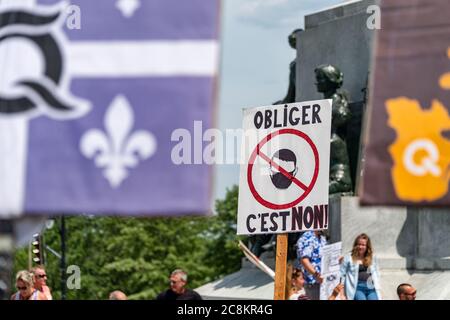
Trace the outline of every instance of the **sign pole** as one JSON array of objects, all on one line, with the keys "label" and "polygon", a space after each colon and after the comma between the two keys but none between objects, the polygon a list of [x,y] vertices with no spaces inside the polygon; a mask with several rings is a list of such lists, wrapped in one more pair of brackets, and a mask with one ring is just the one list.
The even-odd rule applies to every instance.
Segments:
[{"label": "sign pole", "polygon": [[31,270],[32,266],[32,245],[30,240],[28,247],[28,270]]},{"label": "sign pole", "polygon": [[60,235],[61,239],[61,257],[60,262],[61,284],[61,299],[64,300],[66,299],[66,232],[65,221],[65,217],[63,214],[61,217]]},{"label": "sign pole", "polygon": [[286,275],[287,257],[287,253],[288,235],[289,234],[286,233],[277,235],[276,260],[275,278],[274,291],[274,300],[286,300]]}]

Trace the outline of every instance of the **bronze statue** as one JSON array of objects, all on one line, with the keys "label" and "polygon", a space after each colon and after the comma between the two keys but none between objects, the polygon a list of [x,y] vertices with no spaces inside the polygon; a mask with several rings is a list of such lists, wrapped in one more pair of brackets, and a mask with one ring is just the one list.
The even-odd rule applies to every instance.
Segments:
[{"label": "bronze statue", "polygon": [[[276,244],[276,235],[268,234],[263,234],[259,235],[253,235],[249,237],[250,246],[250,250],[258,257],[265,251],[271,251],[275,250]],[[288,89],[286,95],[283,99],[273,103],[274,105],[291,103],[295,102],[296,88],[295,84],[296,82],[296,58],[290,63],[289,70],[289,84]],[[288,256],[295,257],[295,249],[294,247],[298,237],[298,234],[294,233],[290,233],[288,237]],[[296,50],[296,39],[298,31],[303,31],[303,29],[296,29],[290,33],[288,37],[289,46],[295,50]]]},{"label": "bronze statue", "polygon": [[[290,70],[289,75],[289,82],[288,89],[286,95],[283,99],[276,102],[273,104],[282,104],[291,103],[295,102],[296,88],[296,58],[290,63],[289,70]],[[304,30],[302,29],[294,29],[296,30],[292,31],[288,37],[289,46],[295,50],[296,50],[296,44],[297,32],[302,31]]]},{"label": "bronze statue", "polygon": [[[250,251],[254,254],[259,258],[263,252],[270,251],[276,251],[277,234],[259,234],[257,235],[252,235],[248,237],[250,247]],[[296,259],[296,244],[300,233],[288,233],[288,251],[287,256],[288,260]]]},{"label": "bronze statue", "polygon": [[336,66],[330,65],[320,65],[315,70],[317,91],[323,93],[325,99],[332,99],[332,125],[331,134],[330,165],[329,194],[351,192],[352,188],[352,184],[350,172],[349,159],[347,148],[342,131],[350,119],[351,115],[348,103],[348,96],[343,92],[338,90],[343,85],[343,74]]}]

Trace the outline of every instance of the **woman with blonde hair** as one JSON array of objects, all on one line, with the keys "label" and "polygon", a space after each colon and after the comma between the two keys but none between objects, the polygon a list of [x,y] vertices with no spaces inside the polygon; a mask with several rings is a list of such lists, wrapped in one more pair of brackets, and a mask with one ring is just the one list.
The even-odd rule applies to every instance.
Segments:
[{"label": "woman with blonde hair", "polygon": [[377,260],[373,252],[372,244],[367,234],[362,233],[356,237],[351,253],[347,254],[344,258],[340,271],[342,279],[341,280],[344,285],[346,298],[350,300],[381,300],[380,287],[380,280]]},{"label": "woman with blonde hair", "polygon": [[11,296],[11,300],[47,300],[45,295],[39,291],[35,289],[34,284],[33,274],[25,270],[17,272],[16,279],[16,288],[19,290]]}]

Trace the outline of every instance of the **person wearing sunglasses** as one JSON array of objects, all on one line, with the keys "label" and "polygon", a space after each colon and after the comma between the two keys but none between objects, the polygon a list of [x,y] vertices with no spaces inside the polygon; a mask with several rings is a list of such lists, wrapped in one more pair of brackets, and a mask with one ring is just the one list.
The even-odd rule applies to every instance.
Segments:
[{"label": "person wearing sunglasses", "polygon": [[202,300],[202,298],[196,291],[189,289],[185,287],[187,283],[187,273],[180,269],[176,269],[171,273],[170,280],[170,289],[164,291],[157,296],[156,300]]},{"label": "person wearing sunglasses", "polygon": [[411,285],[407,283],[401,283],[397,288],[397,293],[400,301],[401,300],[415,300],[416,298],[416,294],[417,290]]},{"label": "person wearing sunglasses", "polygon": [[31,269],[31,271],[34,277],[35,288],[42,293],[47,297],[47,300],[52,300],[52,296],[50,288],[48,287],[46,283],[47,277],[45,269],[43,266],[37,266]]},{"label": "person wearing sunglasses", "polygon": [[17,272],[16,279],[16,284],[17,292],[11,296],[11,300],[47,300],[45,295],[39,291],[35,289],[34,285],[33,274],[25,270]]}]

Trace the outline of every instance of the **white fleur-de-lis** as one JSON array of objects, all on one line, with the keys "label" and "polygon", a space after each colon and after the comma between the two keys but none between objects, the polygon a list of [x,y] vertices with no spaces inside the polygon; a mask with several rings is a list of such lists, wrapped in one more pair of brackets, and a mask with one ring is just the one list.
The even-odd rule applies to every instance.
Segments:
[{"label": "white fleur-de-lis", "polygon": [[103,173],[105,177],[113,188],[117,188],[128,175],[128,168],[133,168],[138,164],[139,160],[143,160],[148,158],[154,154],[156,150],[156,140],[153,134],[145,130],[141,130],[131,133],[134,122],[134,118],[133,111],[127,99],[121,95],[117,95],[110,105],[105,115],[104,124],[106,129],[106,133],[98,129],[91,129],[84,134],[80,142],[80,147],[82,154],[88,158],[93,158],[97,167],[104,168]]},{"label": "white fleur-de-lis", "polygon": [[129,18],[133,16],[135,12],[141,5],[140,1],[138,0],[118,0],[116,3],[116,7],[121,11],[123,16],[127,18]]}]

